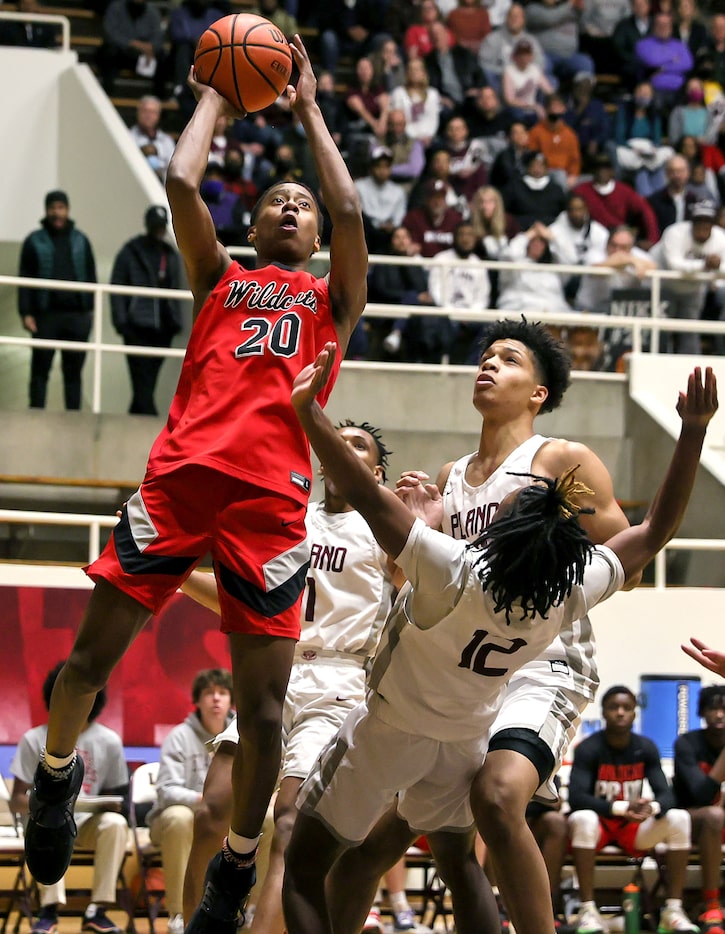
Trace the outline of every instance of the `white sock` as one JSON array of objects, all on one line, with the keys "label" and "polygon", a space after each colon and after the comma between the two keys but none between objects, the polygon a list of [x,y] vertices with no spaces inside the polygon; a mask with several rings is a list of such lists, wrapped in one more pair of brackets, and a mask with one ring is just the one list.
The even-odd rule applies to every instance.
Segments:
[{"label": "white sock", "polygon": [[59,771],[64,769],[71,764],[74,759],[76,754],[74,750],[69,756],[56,756],[46,752],[42,753],[46,764],[51,768]]},{"label": "white sock", "polygon": [[398,913],[404,910],[408,910],[410,907],[407,899],[405,890],[393,893],[389,893],[389,897],[392,910],[396,913]]},{"label": "white sock", "polygon": [[258,846],[261,835],[261,833],[254,838],[247,838],[236,833],[230,827],[227,837],[229,847],[234,853],[240,856],[250,856]]},{"label": "white sock", "polygon": [[680,909],[682,908],[682,900],[679,898],[666,898],[665,903],[665,908]]}]

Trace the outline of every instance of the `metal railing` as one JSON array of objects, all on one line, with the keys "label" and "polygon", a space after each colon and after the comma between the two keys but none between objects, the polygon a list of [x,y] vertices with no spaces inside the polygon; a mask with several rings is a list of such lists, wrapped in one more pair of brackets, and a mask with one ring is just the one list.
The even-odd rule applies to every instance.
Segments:
[{"label": "metal railing", "polygon": [[[5,523],[13,525],[43,525],[81,527],[88,527],[88,563],[94,561],[100,553],[100,528],[113,528],[118,521],[116,516],[22,510],[4,509],[0,508],[0,524]],[[691,539],[677,538],[671,540],[654,558],[654,589],[663,590],[667,588],[667,578],[666,559],[668,551],[725,551],[725,540],[709,539]]]},{"label": "metal railing", "polygon": [[[633,352],[658,351],[662,332],[725,336],[725,322],[671,318],[664,315],[660,299],[663,281],[689,281],[705,285],[718,281],[718,273],[700,273],[686,274],[665,270],[655,269],[646,273],[645,280],[649,283],[651,315],[646,317],[576,311],[537,311],[534,318],[546,324],[574,327],[621,328],[630,332]],[[184,348],[150,348],[105,342],[103,332],[109,326],[103,315],[105,295],[114,294],[140,295],[158,298],[192,299],[191,293],[185,290],[151,289],[100,283],[85,283],[6,276],[0,276],[0,287],[25,287],[93,293],[93,335],[81,348],[92,355],[91,409],[96,414],[102,412],[101,379],[103,354],[114,354],[171,357],[184,357]],[[471,311],[451,306],[426,306],[377,303],[371,302],[365,308],[365,317],[397,319],[415,316],[446,316],[455,321],[468,323],[495,320],[503,316],[515,316],[518,312],[497,310]],[[536,272],[583,276],[612,276],[616,271],[606,268],[559,264],[539,264],[526,262],[482,261],[484,267],[491,270]],[[44,347],[79,350],[78,342],[41,340],[31,336],[21,337],[0,334],[0,346]],[[419,258],[372,255],[370,265],[425,265],[426,261]],[[356,361],[355,366],[386,369],[397,366],[408,368],[410,364],[381,363],[372,361]],[[243,247],[229,249],[234,256],[254,256],[253,249]],[[446,267],[464,266],[471,269],[465,262],[451,261]],[[422,366],[440,371],[444,364],[427,364]],[[330,254],[318,254],[317,260],[325,261]]]}]

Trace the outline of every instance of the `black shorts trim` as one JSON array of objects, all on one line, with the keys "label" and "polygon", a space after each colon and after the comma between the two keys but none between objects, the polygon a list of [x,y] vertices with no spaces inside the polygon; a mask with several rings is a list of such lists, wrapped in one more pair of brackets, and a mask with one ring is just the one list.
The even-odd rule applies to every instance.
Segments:
[{"label": "black shorts trim", "polygon": [[537,770],[540,785],[545,783],[549,778],[555,766],[555,757],[549,746],[532,729],[511,727],[500,731],[491,738],[488,748],[489,751],[506,749],[517,752],[529,760]]},{"label": "black shorts trim", "polygon": [[217,560],[215,567],[218,582],[230,596],[240,601],[253,610],[266,618],[273,618],[292,607],[303,591],[310,561],[304,563],[289,579],[270,591],[264,591],[232,570],[221,562]]},{"label": "black shorts trim", "polygon": [[119,563],[124,573],[131,575],[143,575],[148,574],[180,577],[186,574],[199,560],[200,556],[179,556],[159,554],[148,554],[146,550],[141,551],[136,544],[131,530],[126,507],[123,507],[121,518],[112,533]]}]

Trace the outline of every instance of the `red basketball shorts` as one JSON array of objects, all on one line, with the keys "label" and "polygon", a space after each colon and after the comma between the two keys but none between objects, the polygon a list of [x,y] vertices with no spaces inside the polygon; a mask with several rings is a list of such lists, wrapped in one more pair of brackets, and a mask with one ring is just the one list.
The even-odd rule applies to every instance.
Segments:
[{"label": "red basketball shorts", "polygon": [[622,818],[606,818],[600,817],[600,834],[597,849],[602,850],[605,846],[613,845],[618,847],[630,856],[643,855],[643,851],[638,850],[634,844],[640,825],[639,823]]},{"label": "red basketball shorts", "polygon": [[218,585],[222,631],[300,638],[300,603],[309,561],[304,504],[205,467],[191,465],[180,468],[168,474],[146,478],[124,507],[122,516],[101,556],[85,569],[92,580],[105,579],[156,614],[206,554],[212,555]]}]

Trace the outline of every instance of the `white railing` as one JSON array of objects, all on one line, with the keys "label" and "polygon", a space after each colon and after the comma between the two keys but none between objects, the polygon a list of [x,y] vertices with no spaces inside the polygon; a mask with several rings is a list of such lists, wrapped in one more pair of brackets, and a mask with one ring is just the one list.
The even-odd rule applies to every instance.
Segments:
[{"label": "white railing", "polygon": [[0,509],[0,522],[15,525],[38,525],[76,527],[84,527],[88,528],[89,537],[88,542],[88,563],[96,559],[100,553],[100,528],[113,528],[119,520],[114,516],[100,516],[85,514],[50,512],[27,510]]},{"label": "white railing", "polygon": [[[672,280],[711,283],[718,280],[718,273],[683,274],[666,270],[654,269],[645,274],[651,291],[651,317],[636,317],[576,311],[552,312],[535,311],[534,318],[546,324],[603,328],[622,328],[632,333],[632,351],[641,353],[647,345],[645,336],[650,335],[649,346],[650,352],[658,352],[661,332],[710,334],[725,336],[725,322],[682,319],[664,316],[660,299],[662,281]],[[94,413],[102,412],[101,384],[102,358],[106,354],[183,357],[184,348],[150,348],[105,342],[104,331],[110,325],[104,319],[104,297],[110,294],[146,295],[151,297],[191,299],[191,293],[185,290],[153,289],[98,283],[85,283],[4,276],[0,276],[0,287],[27,287],[92,293],[94,297],[92,337],[82,348],[93,356],[92,373],[91,408]],[[366,317],[398,319],[413,316],[446,316],[458,322],[481,322],[516,316],[519,312],[490,309],[474,312],[451,306],[428,306],[369,303],[365,311]],[[492,270],[525,270],[529,272],[555,272],[564,275],[611,276],[615,271],[605,268],[558,264],[539,264],[523,262],[483,261],[484,266]],[[0,334],[0,346],[49,347],[63,349],[79,349],[78,342],[41,340],[30,336],[20,337]],[[375,255],[370,257],[370,265],[425,265],[425,259],[394,256]],[[356,361],[355,366],[385,369],[399,366],[408,368],[410,364],[381,363],[372,361]],[[252,248],[239,247],[229,249],[234,256],[254,256]],[[465,262],[452,261],[445,266],[466,266]],[[432,367],[439,373],[442,365],[422,365],[427,369]],[[317,258],[323,261],[329,258],[329,254],[318,254]]]},{"label": "white railing", "polygon": [[[47,23],[60,25],[61,29],[61,45],[49,47],[66,52],[70,50],[70,22],[68,16],[44,13],[26,13],[6,11],[0,11],[0,21],[5,20],[13,21]],[[24,48],[22,45],[16,48]]]},{"label": "white railing", "polygon": [[[100,528],[113,528],[119,520],[114,516],[102,516],[86,514],[47,512],[40,511],[4,509],[0,509],[0,524],[4,523],[18,525],[44,525],[82,527],[88,527],[88,563],[94,561],[100,553]],[[666,554],[668,550],[709,551],[725,551],[725,540],[707,539],[672,539],[654,559],[654,588],[660,590],[667,589],[666,563]]]}]

